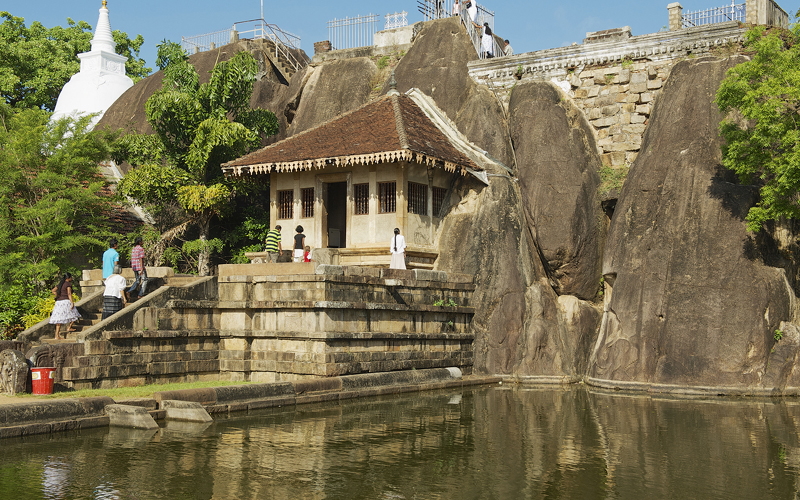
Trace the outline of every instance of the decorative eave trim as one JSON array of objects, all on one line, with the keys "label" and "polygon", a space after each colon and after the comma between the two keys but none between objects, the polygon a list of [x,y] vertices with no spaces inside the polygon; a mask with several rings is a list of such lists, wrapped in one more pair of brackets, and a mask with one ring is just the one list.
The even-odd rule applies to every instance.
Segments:
[{"label": "decorative eave trim", "polygon": [[460,172],[463,176],[467,174],[469,170],[467,166],[463,166],[453,162],[407,149],[403,150],[315,159],[290,162],[268,163],[262,163],[250,165],[223,167],[223,171],[226,176],[240,177],[246,175],[268,174],[274,171],[280,173],[306,171],[328,167],[346,167],[356,165],[365,165],[403,161],[415,163],[432,168],[439,167],[450,173]]}]

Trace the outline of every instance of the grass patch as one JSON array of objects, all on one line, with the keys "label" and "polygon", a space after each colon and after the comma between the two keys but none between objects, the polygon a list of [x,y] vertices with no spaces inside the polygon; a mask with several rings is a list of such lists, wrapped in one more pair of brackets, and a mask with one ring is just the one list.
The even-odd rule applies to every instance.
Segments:
[{"label": "grass patch", "polygon": [[615,168],[605,165],[603,165],[600,170],[599,175],[600,173],[601,184],[599,190],[601,193],[610,191],[616,189],[621,189],[627,176],[629,169],[627,166],[622,166]]},{"label": "grass patch", "polygon": [[170,383],[164,384],[151,384],[134,387],[128,387],[109,389],[85,389],[74,391],[57,392],[51,395],[44,395],[22,394],[15,396],[24,399],[28,398],[47,399],[108,396],[115,400],[120,400],[136,398],[151,398],[155,392],[175,390],[204,388],[237,385],[245,385],[253,382],[234,381],[205,381],[203,382]]},{"label": "grass patch", "polygon": [[369,98],[369,102],[379,97],[383,91],[383,85],[388,79],[394,69],[405,54],[405,51],[395,51],[390,54],[372,58],[376,65],[378,70],[372,78],[370,82],[371,92]]}]

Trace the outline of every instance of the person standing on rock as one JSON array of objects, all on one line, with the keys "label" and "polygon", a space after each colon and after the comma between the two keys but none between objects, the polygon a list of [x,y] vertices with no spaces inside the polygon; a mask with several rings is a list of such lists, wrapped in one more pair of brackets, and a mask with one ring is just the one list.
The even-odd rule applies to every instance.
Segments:
[{"label": "person standing on rock", "polygon": [[127,302],[125,295],[125,289],[127,284],[125,278],[121,276],[121,267],[118,265],[113,268],[113,274],[108,277],[105,281],[105,288],[103,296],[103,310],[102,319],[104,320],[123,309]]},{"label": "person standing on rock", "polygon": [[281,225],[276,225],[274,229],[269,231],[266,237],[265,244],[265,252],[267,252],[271,263],[277,263],[281,250]]},{"label": "person standing on rock", "polygon": [[58,285],[50,291],[55,295],[56,302],[49,321],[50,324],[55,324],[55,331],[54,340],[61,340],[60,333],[60,328],[62,324],[68,324],[64,334],[75,331],[72,327],[73,323],[81,318],[81,316],[74,304],[72,284],[73,278],[71,274],[67,272],[62,277]]},{"label": "person standing on rock", "polygon": [[480,28],[480,26],[477,22],[477,16],[478,10],[476,1],[467,0],[465,5],[467,9],[468,14],[471,21],[476,28]]},{"label": "person standing on rock", "polygon": [[394,228],[394,235],[390,243],[391,260],[390,265],[390,269],[406,269],[405,260],[405,253],[406,245],[404,236],[400,234],[400,228]]},{"label": "person standing on rock", "polygon": [[454,4],[453,5],[452,15],[455,16],[459,16],[460,14],[460,5],[459,0],[455,0]]},{"label": "person standing on rock", "polygon": [[145,252],[142,246],[142,238],[138,235],[134,241],[134,247],[131,251],[131,266],[135,276],[134,282],[126,293],[130,296],[138,287],[139,289],[138,298],[142,298],[145,294],[148,279],[146,269],[144,265]]},{"label": "person standing on rock", "polygon": [[507,38],[504,42],[504,52],[505,56],[512,56],[514,53],[513,49],[508,39]]},{"label": "person standing on rock", "polygon": [[486,58],[493,58],[494,56],[493,49],[494,51],[494,44],[493,35],[488,23],[484,23],[482,39],[482,48]]},{"label": "person standing on rock", "polygon": [[116,249],[118,244],[117,240],[114,238],[109,239],[109,248],[103,253],[103,278],[104,280],[113,274],[113,269],[119,262],[119,254]]},{"label": "person standing on rock", "polygon": [[294,238],[294,253],[293,251],[294,262],[303,262],[304,258],[305,239],[305,235],[303,234],[304,228],[299,224],[296,229],[297,233]]}]

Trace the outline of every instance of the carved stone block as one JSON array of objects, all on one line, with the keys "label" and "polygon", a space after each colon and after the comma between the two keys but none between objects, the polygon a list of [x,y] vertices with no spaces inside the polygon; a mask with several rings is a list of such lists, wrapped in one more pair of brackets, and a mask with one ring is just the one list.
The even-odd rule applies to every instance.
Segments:
[{"label": "carved stone block", "polygon": [[9,350],[0,351],[0,392],[11,395],[15,395],[19,393],[25,393],[26,387],[26,383],[29,367],[26,359],[23,353],[17,350]]}]

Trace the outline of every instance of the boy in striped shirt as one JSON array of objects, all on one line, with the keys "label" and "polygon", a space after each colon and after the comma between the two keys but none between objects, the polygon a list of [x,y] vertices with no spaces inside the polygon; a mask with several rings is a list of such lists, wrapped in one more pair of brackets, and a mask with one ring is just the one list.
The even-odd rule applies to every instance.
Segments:
[{"label": "boy in striped shirt", "polygon": [[281,226],[276,224],[275,229],[269,231],[266,237],[265,246],[265,251],[268,253],[271,263],[277,263],[281,250]]}]

